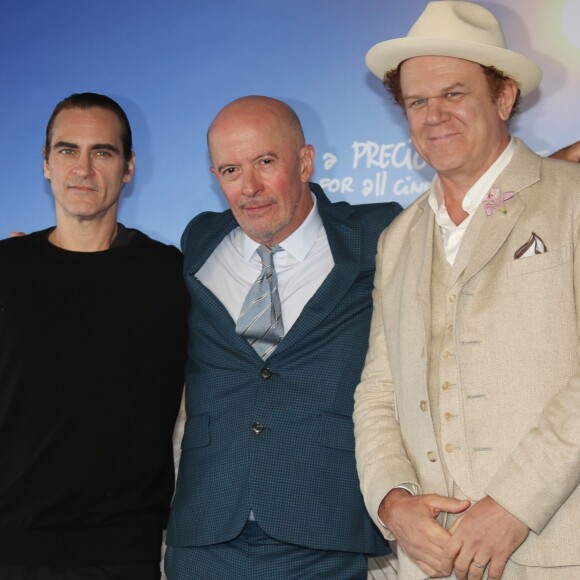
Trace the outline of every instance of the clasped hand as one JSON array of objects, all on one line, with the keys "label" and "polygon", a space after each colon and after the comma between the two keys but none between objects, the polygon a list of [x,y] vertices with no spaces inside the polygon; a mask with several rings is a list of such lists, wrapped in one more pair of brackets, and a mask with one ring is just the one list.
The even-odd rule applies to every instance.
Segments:
[{"label": "clasped hand", "polygon": [[[530,529],[491,498],[486,497],[471,506],[471,502],[434,494],[413,496],[405,490],[399,488],[390,491],[379,507],[379,516],[392,532],[401,548],[418,566],[429,577],[448,577],[454,570],[458,580],[480,579],[488,567],[488,579],[493,580],[500,579],[509,556],[525,541]],[[449,530],[442,527],[435,518],[442,512],[457,514],[464,512]]]}]

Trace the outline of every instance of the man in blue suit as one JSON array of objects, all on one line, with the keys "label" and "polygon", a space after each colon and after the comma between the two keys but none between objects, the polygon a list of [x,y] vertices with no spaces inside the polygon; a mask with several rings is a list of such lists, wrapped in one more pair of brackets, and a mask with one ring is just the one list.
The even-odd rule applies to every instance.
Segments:
[{"label": "man in blue suit", "polygon": [[[205,212],[192,219],[183,236],[184,272],[191,299],[186,401],[187,415],[177,489],[168,531],[166,565],[169,580],[212,579],[364,579],[367,575],[367,556],[385,554],[388,548],[365,511],[355,468],[352,414],[354,389],[359,380],[368,344],[375,251],[379,234],[402,209],[395,202],[353,206],[343,202],[331,204],[318,185],[309,182],[313,169],[314,148],[306,144],[298,117],[290,107],[275,99],[254,96],[238,99],[221,110],[207,132],[212,167],[231,209],[222,213]],[[281,318],[267,332],[278,333],[265,353],[256,351],[237,323],[249,291],[266,270],[271,283],[268,308],[281,304]],[[259,251],[265,246],[273,258],[273,267],[262,264]]]}]

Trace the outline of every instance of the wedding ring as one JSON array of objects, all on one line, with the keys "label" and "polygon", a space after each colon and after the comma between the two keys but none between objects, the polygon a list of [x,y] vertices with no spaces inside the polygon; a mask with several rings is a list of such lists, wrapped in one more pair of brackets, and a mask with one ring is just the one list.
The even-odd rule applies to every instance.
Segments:
[{"label": "wedding ring", "polygon": [[486,564],[481,564],[473,560],[472,563],[476,568],[480,569],[484,569],[486,566]]}]

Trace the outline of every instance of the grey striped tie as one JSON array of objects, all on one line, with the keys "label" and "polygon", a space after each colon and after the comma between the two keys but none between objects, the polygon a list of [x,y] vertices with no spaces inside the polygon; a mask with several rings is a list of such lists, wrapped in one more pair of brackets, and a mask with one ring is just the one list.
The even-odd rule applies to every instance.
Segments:
[{"label": "grey striped tie", "polygon": [[262,359],[266,359],[274,350],[283,337],[284,333],[277,279],[273,261],[273,254],[282,249],[280,246],[269,247],[261,245],[256,249],[262,261],[262,271],[248,292],[236,325],[236,333],[246,338]]}]

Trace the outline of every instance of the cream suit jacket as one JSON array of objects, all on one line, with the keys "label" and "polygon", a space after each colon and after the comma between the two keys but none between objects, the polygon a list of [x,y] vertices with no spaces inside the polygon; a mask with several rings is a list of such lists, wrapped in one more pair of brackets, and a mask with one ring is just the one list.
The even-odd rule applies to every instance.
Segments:
[{"label": "cream suit jacket", "polygon": [[[502,190],[516,193],[506,204],[507,214],[496,211],[488,217],[480,206],[468,227],[476,240],[468,261],[456,263],[456,302],[453,345],[458,366],[461,412],[456,424],[467,445],[444,459],[451,476],[471,501],[489,495],[531,528],[531,534],[511,558],[520,565],[547,567],[580,564],[580,371],[579,356],[580,252],[578,246],[580,223],[580,166],[539,157],[518,140],[514,158],[495,183]],[[379,504],[390,489],[404,482],[416,484],[421,492],[451,495],[445,481],[431,417],[427,384],[431,334],[431,282],[434,215],[428,204],[429,191],[409,207],[383,233],[379,239],[369,349],[361,381],[356,391],[354,412],[357,465],[366,506],[376,523]],[[546,253],[514,260],[514,254],[535,232],[546,244]],[[402,553],[400,579],[425,577]]]}]

